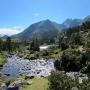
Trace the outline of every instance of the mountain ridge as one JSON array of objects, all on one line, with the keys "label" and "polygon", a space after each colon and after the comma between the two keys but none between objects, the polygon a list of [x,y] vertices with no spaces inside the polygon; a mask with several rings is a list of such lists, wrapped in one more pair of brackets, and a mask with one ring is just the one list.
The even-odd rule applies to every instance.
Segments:
[{"label": "mountain ridge", "polygon": [[61,32],[63,30],[74,27],[81,25],[84,21],[86,21],[90,20],[90,15],[88,16],[87,16],[83,19],[69,19],[65,20],[62,24],[57,23],[48,19],[37,22],[33,24],[32,24],[28,27],[22,32],[18,34],[10,36],[13,38],[22,39],[22,40],[24,39],[28,40],[26,39],[32,39],[36,37],[39,39],[43,39],[41,38],[46,39],[48,40],[52,38],[52,39],[56,37],[58,32]]},{"label": "mountain ridge", "polygon": [[[63,30],[59,28],[61,27],[58,23],[56,23],[51,21],[47,19],[48,20],[45,20],[35,23],[31,25],[22,32],[16,35],[11,36],[14,38],[24,39],[23,38],[23,37],[27,39],[28,38],[32,37],[34,35],[38,37],[39,39],[48,37],[49,39],[55,37],[59,31]],[[64,27],[62,27],[62,28],[63,28]]]}]

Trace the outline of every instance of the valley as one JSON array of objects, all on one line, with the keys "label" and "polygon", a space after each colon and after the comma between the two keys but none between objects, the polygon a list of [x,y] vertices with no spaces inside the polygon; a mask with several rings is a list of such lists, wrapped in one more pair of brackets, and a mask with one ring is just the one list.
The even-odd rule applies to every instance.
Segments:
[{"label": "valley", "polygon": [[22,32],[18,34],[12,36],[2,37],[0,39],[0,82],[1,88],[5,89],[6,86],[8,89],[13,88],[17,88],[21,90],[29,90],[30,87],[30,90],[57,90],[73,90],[73,88],[76,88],[76,90],[89,90],[90,86],[89,80],[90,70],[90,23],[89,19],[85,18],[86,21],[78,20],[77,19],[73,20],[69,19],[65,21],[61,28],[61,24],[58,24],[49,20],[47,20],[41,21],[31,25],[26,29]]}]

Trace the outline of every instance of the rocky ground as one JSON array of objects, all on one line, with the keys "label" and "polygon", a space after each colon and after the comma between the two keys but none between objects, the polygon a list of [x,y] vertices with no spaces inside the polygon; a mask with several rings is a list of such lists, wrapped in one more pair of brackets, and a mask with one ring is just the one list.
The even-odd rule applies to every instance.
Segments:
[{"label": "rocky ground", "polygon": [[18,75],[29,76],[27,77],[31,76],[42,77],[48,77],[46,76],[50,75],[51,71],[54,70],[54,64],[52,59],[50,60],[36,59],[38,60],[31,60],[31,61],[26,59],[20,58],[16,55],[12,55],[14,56],[10,56],[7,58],[7,62],[3,67],[2,71],[1,71],[3,75],[10,76],[20,76]]},{"label": "rocky ground", "polygon": [[[53,59],[45,60],[44,59],[30,60],[21,58],[16,55],[9,55],[7,59],[7,63],[5,63],[2,70],[1,71],[1,75],[2,73],[3,77],[7,78],[11,77],[9,78],[13,77],[17,78],[21,76],[25,76],[27,80],[28,77],[29,79],[33,77],[37,78],[46,77],[50,75],[52,70],[56,70],[54,68],[54,61]],[[78,78],[80,84],[81,83],[82,83],[83,80],[87,80],[88,78],[86,74],[84,74],[77,72],[64,72],[67,76],[72,78],[73,79]],[[31,80],[28,80],[30,81],[23,79],[25,80],[19,80],[15,79],[15,82],[14,80],[13,85],[8,87],[9,88],[17,88],[16,85],[20,87],[21,87],[22,84],[26,85],[30,85],[26,87],[28,87],[27,90],[29,90],[28,88],[32,87],[33,86]],[[3,87],[6,88],[6,85],[1,84],[2,89]],[[35,82],[36,87],[37,86],[36,81]],[[36,80],[38,79],[35,79]]]}]

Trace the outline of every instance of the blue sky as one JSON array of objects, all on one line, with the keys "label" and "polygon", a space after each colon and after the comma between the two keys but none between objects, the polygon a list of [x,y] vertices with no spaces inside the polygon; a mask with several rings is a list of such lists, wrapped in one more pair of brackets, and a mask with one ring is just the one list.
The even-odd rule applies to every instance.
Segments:
[{"label": "blue sky", "polygon": [[81,19],[85,17],[86,16],[90,15],[90,0],[0,0],[0,34],[14,34],[18,33],[23,30],[31,24],[42,20],[49,19],[56,22],[61,23],[68,18],[81,18]]}]

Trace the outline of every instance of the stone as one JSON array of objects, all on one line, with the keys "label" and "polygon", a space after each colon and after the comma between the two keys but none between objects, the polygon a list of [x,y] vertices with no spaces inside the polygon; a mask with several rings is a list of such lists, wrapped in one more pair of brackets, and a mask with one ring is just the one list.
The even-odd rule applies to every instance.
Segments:
[{"label": "stone", "polygon": [[80,90],[76,87],[72,87],[72,89],[70,90]]},{"label": "stone", "polygon": [[23,60],[25,59],[19,57],[16,55],[12,55],[12,56],[7,58],[7,63],[4,65],[2,70],[1,70],[3,74],[8,75],[15,76],[19,76],[19,75],[23,76],[27,76],[31,77],[32,75],[38,77],[42,76],[45,77],[49,76],[52,70],[54,70],[54,64],[53,60],[50,60],[52,59],[45,61],[47,60],[41,59],[31,60],[31,61],[27,59]]}]

